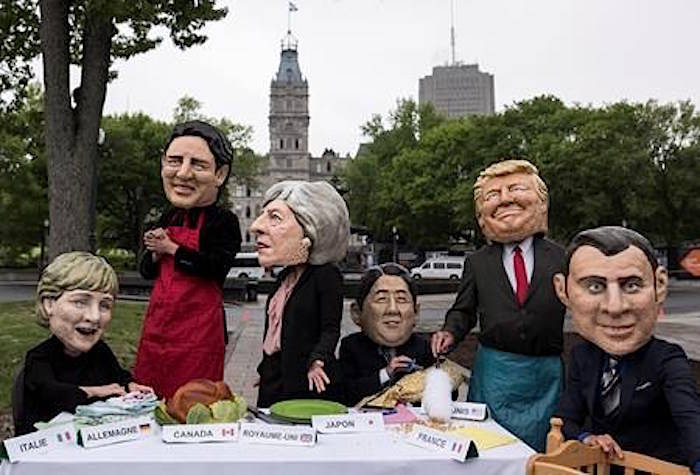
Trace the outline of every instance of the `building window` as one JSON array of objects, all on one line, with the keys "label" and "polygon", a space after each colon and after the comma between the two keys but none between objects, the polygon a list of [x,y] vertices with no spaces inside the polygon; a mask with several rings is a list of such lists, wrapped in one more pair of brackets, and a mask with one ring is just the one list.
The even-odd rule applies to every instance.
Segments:
[{"label": "building window", "polygon": [[299,147],[299,139],[297,139],[299,138],[295,139],[295,149],[297,149],[298,151]]},{"label": "building window", "polygon": [[288,158],[286,161],[286,167],[288,168],[292,168],[293,166],[292,160]]},{"label": "building window", "polygon": [[249,206],[246,206],[245,216],[246,218],[250,218],[251,216],[251,210]]},{"label": "building window", "polygon": [[246,197],[251,197],[251,191],[249,187],[244,188],[246,189]]},{"label": "building window", "polygon": [[328,162],[326,164],[326,170],[329,174],[331,171],[331,164],[332,163]]},{"label": "building window", "polygon": [[249,243],[251,241],[251,237],[249,232],[246,232],[246,236],[245,237],[246,243]]}]

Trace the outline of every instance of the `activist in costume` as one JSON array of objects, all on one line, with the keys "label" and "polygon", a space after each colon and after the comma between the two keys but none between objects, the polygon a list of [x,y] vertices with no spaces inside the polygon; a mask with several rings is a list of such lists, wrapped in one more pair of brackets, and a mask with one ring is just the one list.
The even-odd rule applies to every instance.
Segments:
[{"label": "activist in costume", "polygon": [[349,218],[345,202],[330,184],[323,182],[283,181],[267,190],[261,215],[250,225],[250,231],[255,234],[260,265],[266,268],[284,266],[267,301],[262,360],[257,370],[260,376],[257,406],[267,407],[276,402],[296,398],[312,398],[323,392],[326,399],[340,399],[339,373],[334,354],[339,337],[342,314],[342,275],[335,263],[345,257],[349,235]]},{"label": "activist in costume", "polygon": [[346,405],[354,405],[367,396],[374,394],[403,376],[419,368],[427,368],[435,362],[428,339],[413,333],[419,311],[415,285],[409,272],[399,265],[392,262],[369,268],[362,277],[356,301],[351,304],[352,320],[363,330],[342,338],[339,352],[342,371]]},{"label": "activist in costume", "polygon": [[655,338],[653,331],[668,290],[668,277],[666,269],[658,265],[653,248],[647,239],[630,229],[618,227],[601,227],[584,231],[575,236],[567,252],[567,264],[564,272],[555,276],[556,292],[564,304],[569,308],[576,331],[587,340],[573,349],[568,374],[568,383],[557,412],[564,422],[563,432],[567,439],[577,439],[591,446],[599,446],[612,457],[621,455],[621,450],[629,450],[691,467],[695,475],[700,475],[700,398],[686,355],[680,346]]},{"label": "activist in costume", "polygon": [[120,396],[132,391],[144,391],[153,392],[151,388],[134,382],[129,372],[122,368],[109,347],[101,338],[111,319],[111,313],[118,290],[118,278],[112,267],[102,258],[86,252],[70,252],[59,255],[43,271],[38,284],[36,308],[40,324],[49,327],[53,336],[27,352],[23,372],[16,384],[22,385],[21,400],[13,401],[15,417],[15,435],[19,436],[34,431],[34,423],[47,422],[62,412],[74,412],[77,406],[114,396]]},{"label": "activist in costume", "polygon": [[141,260],[140,271],[144,278],[155,280],[144,322],[134,370],[136,378],[151,385],[159,396],[170,398],[178,387],[193,379],[202,378],[218,381],[223,379],[225,346],[225,319],[223,305],[223,282],[240,247],[241,237],[237,218],[231,211],[215,205],[230,174],[233,157],[233,149],[224,135],[212,125],[199,121],[191,121],[175,127],[167,143],[161,162],[161,175],[165,193],[172,207],[165,212],[156,228],[146,232],[144,238],[145,252]]},{"label": "activist in costume", "polygon": [[547,230],[548,201],[547,188],[534,165],[524,160],[507,160],[491,165],[481,172],[474,185],[474,198],[477,220],[489,244],[466,257],[461,284],[455,302],[446,315],[443,329],[433,335],[431,344],[435,354],[446,351],[466,336],[480,322],[479,345],[472,370],[468,400],[486,403],[494,419],[536,450],[543,451],[551,416],[556,408],[562,387],[563,322],[565,309],[554,292],[553,276],[563,268],[564,252],[562,247],[544,237]]}]

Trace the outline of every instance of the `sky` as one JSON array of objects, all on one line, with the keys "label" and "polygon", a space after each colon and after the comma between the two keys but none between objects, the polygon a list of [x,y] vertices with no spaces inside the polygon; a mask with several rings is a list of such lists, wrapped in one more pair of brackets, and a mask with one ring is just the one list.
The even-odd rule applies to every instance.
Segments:
[{"label": "sky", "polygon": [[[652,98],[663,102],[689,100],[700,106],[700,27],[700,1],[686,0],[454,0],[455,58],[494,75],[497,113],[520,101],[544,94],[553,94],[568,104],[591,104],[597,106],[624,100],[643,103]],[[418,79],[431,73],[434,66],[447,64],[450,59],[450,0],[293,0],[298,9],[291,17],[292,33],[297,37],[300,68],[309,85],[310,128],[309,133],[310,152],[317,157],[326,148],[354,156],[363,138],[359,127],[376,114],[386,115],[400,98],[418,98]],[[104,114],[144,112],[157,119],[170,121],[178,99],[186,94],[200,100],[205,116],[226,118],[254,127],[252,148],[261,155],[269,151],[268,120],[270,83],[279,66],[280,42],[287,32],[288,0],[219,0],[230,9],[226,19],[206,25],[204,31],[210,38],[204,45],[180,51],[166,38],[158,49],[114,64],[119,77],[108,86]]]}]

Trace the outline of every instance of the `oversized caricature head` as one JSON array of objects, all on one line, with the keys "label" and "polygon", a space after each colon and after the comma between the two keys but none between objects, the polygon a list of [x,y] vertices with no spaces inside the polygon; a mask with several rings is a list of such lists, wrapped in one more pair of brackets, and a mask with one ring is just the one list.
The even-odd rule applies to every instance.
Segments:
[{"label": "oversized caricature head", "polygon": [[284,181],[271,186],[265,194],[263,213],[250,225],[250,231],[256,235],[256,243],[260,265],[267,268],[277,265],[285,266],[307,262],[314,265],[340,261],[346,256],[349,234],[349,217],[347,207],[343,199],[331,185],[326,182]]},{"label": "oversized caricature head", "polygon": [[59,255],[43,270],[37,289],[37,315],[41,324],[49,327],[52,333],[63,343],[66,353],[73,356],[89,351],[99,340],[111,320],[112,307],[118,291],[118,278],[112,267],[102,258],[86,252],[70,252]]},{"label": "oversized caricature head", "polygon": [[202,121],[190,121],[176,126],[166,144],[164,154],[161,161],[161,176],[166,196],[173,206],[185,209],[208,206],[216,202],[230,174],[233,157],[233,150],[227,138],[214,126]]},{"label": "oversized caricature head", "polygon": [[482,231],[489,241],[505,243],[520,241],[537,233],[546,233],[548,228],[548,191],[546,185],[539,176],[537,168],[527,160],[505,160],[491,165],[481,172],[474,185],[474,201],[477,220]]},{"label": "oversized caricature head", "polygon": [[567,306],[572,315],[574,325],[578,333],[611,355],[621,356],[636,351],[651,339],[660,309],[666,299],[668,279],[667,270],[658,264],[652,247],[647,239],[630,229],[619,227],[602,227],[583,231],[575,236],[567,251],[567,264],[564,274],[555,274],[554,281],[556,292],[563,304]]},{"label": "oversized caricature head", "polygon": [[355,302],[351,306],[351,314],[353,320],[371,340],[379,345],[387,347],[398,347],[409,339],[415,326],[419,308],[416,298],[415,285],[409,272],[403,267],[394,263],[386,263],[368,269],[361,279],[359,292]]}]

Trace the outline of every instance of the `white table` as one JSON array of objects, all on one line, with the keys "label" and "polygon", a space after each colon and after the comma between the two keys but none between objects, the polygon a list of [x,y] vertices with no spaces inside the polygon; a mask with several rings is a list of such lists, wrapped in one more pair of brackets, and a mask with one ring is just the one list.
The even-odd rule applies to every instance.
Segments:
[{"label": "white table", "polygon": [[[444,456],[404,442],[398,435],[388,431],[383,433],[347,434],[319,434],[316,447],[295,447],[238,443],[182,444],[165,444],[158,437],[97,448],[68,447],[38,456],[34,459],[11,464],[5,459],[0,467],[0,475],[199,475],[293,475],[358,475],[390,474],[415,475],[523,475],[527,458],[535,452],[521,442],[482,451],[478,458],[461,463],[448,459]],[[488,429],[504,431],[496,422],[488,421],[479,424]]]}]

